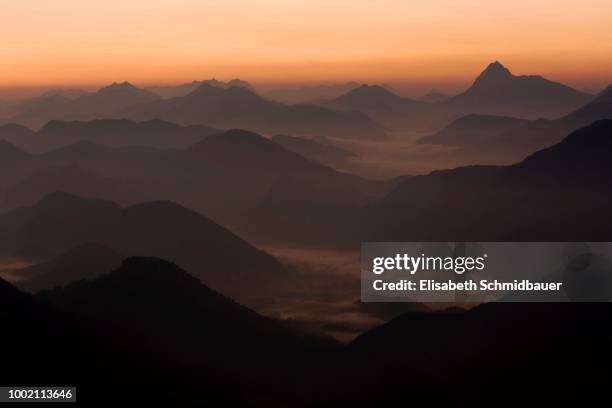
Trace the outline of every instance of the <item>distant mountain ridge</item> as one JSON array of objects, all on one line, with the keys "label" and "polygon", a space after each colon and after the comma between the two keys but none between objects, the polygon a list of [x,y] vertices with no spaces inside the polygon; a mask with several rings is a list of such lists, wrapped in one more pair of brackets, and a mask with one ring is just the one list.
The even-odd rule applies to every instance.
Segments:
[{"label": "distant mountain ridge", "polygon": [[51,120],[89,120],[113,117],[116,112],[131,106],[142,103],[149,102],[159,99],[158,95],[146,90],[140,89],[128,82],[111,84],[96,91],[84,93],[75,98],[68,98],[60,94],[52,97],[43,96],[32,101],[14,116],[4,121],[21,124],[34,128],[39,128]]},{"label": "distant mountain ridge", "polygon": [[418,142],[462,147],[466,149],[477,150],[494,154],[510,154],[520,159],[537,150],[551,146],[560,141],[571,132],[600,120],[612,119],[612,84],[592,100],[578,109],[560,118],[552,120],[543,119],[531,121],[514,118],[488,115],[468,115],[457,120],[439,132],[422,138]]},{"label": "distant mountain ridge", "polygon": [[557,118],[575,110],[593,100],[594,96],[556,82],[550,81],[540,76],[516,76],[500,63],[496,61],[488,65],[479,75],[467,90],[457,95],[447,98],[434,95],[427,100],[404,98],[382,87],[365,85],[351,90],[335,99],[319,102],[324,106],[345,110],[356,110],[364,113],[391,130],[405,130],[429,132],[440,130],[453,121],[463,116],[472,114],[514,117],[524,119]]},{"label": "distant mountain ridge", "polygon": [[204,83],[186,96],[161,100],[130,107],[117,115],[139,121],[157,118],[184,125],[201,124],[223,128],[243,128],[258,132],[272,134],[285,133],[309,136],[329,136],[351,138],[379,139],[385,137],[385,129],[366,116],[356,112],[341,112],[314,105],[287,105],[264,99],[243,86],[223,88]]},{"label": "distant mountain ridge", "polygon": [[497,61],[490,64],[476,79],[470,88],[442,103],[444,107],[456,110],[465,114],[473,113],[510,116],[532,119],[544,117],[553,118],[567,114],[592,100],[592,95],[579,91],[559,83],[550,81],[540,76],[516,76],[500,63]]},{"label": "distant mountain ridge", "polygon": [[217,129],[202,125],[183,126],[157,119],[140,122],[136,122],[125,119],[99,119],[90,121],[68,121],[54,120],[47,122],[38,132],[33,132],[26,128],[15,125],[7,125],[0,127],[0,139],[6,140],[24,150],[35,153],[45,152],[82,141],[87,141],[101,145],[112,147],[142,146],[160,148],[183,148],[202,140],[211,134],[220,132]]},{"label": "distant mountain ridge", "polygon": [[199,81],[193,81],[188,83],[177,85],[158,86],[146,88],[148,90],[164,98],[182,97],[192,92],[204,83],[214,86],[225,88],[237,86],[238,87],[244,87],[255,92],[255,88],[248,82],[240,79],[233,79],[227,82],[219,81],[213,78],[214,79]]},{"label": "distant mountain ridge", "polygon": [[535,153],[513,166],[472,166],[442,171],[406,179],[391,192],[377,206],[373,206],[370,220],[365,222],[364,229],[370,233],[361,240],[402,241],[516,241],[605,241],[610,238],[612,219],[607,209],[612,203],[612,193],[608,185],[612,172],[609,156],[612,152],[612,120],[602,120],[572,133],[556,145]]},{"label": "distant mountain ridge", "polygon": [[187,268],[214,287],[219,287],[234,295],[247,295],[241,290],[248,284],[257,283],[261,289],[287,276],[285,270],[275,258],[253,247],[248,243],[204,216],[171,202],[157,201],[144,203],[123,208],[109,201],[80,197],[64,193],[54,193],[48,195],[31,207],[23,207],[0,215],[0,232],[1,255],[31,259],[43,260],[55,257],[87,243],[96,243],[126,255],[162,256]]},{"label": "distant mountain ridge", "polygon": [[[384,194],[392,186],[388,183],[372,181],[350,174],[340,172],[305,158],[258,134],[242,130],[232,130],[211,135],[185,149],[157,149],[146,147],[107,147],[84,141],[42,154],[28,154],[7,143],[5,149],[0,149],[0,156],[5,157],[5,171],[0,174],[0,195],[12,189],[28,191],[28,200],[5,201],[5,203],[22,203],[46,193],[53,193],[58,188],[85,195],[103,198],[112,198],[129,204],[133,202],[130,194],[124,194],[126,187],[147,200],[168,199],[205,214],[225,225],[230,225],[243,234],[248,229],[250,239],[268,239],[271,229],[286,229],[288,219],[270,214],[272,218],[260,218],[258,228],[252,228],[254,219],[245,214],[253,213],[262,201],[279,200],[283,203],[283,212],[292,213],[301,212],[303,217],[292,217],[292,221],[323,223],[330,217],[348,218],[349,212],[342,212],[342,205],[358,208]],[[30,188],[41,184],[27,182],[33,179],[53,179],[54,169],[63,168],[70,183],[53,182],[52,189]],[[311,192],[307,200],[292,199],[295,189],[300,190],[299,197]],[[283,237],[290,240],[302,238],[292,234]],[[98,183],[97,178],[114,181],[112,183]],[[289,180],[293,188],[286,188]]]}]

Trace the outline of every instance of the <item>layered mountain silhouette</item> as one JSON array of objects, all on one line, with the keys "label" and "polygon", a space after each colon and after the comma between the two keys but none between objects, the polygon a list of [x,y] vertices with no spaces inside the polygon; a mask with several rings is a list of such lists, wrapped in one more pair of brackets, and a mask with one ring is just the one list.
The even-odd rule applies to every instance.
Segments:
[{"label": "layered mountain silhouette", "polygon": [[[600,323],[610,311],[609,304],[548,304],[542,303],[514,304],[484,304],[467,311],[424,313],[408,313],[364,334],[348,345],[342,360],[342,369],[329,374],[333,377],[345,372],[348,377],[337,386],[334,396],[346,402],[377,403],[400,403],[406,396],[392,391],[411,383],[411,400],[438,404],[457,403],[458,398],[467,406],[488,406],[512,385],[512,390],[505,399],[509,407],[524,401],[546,406],[551,400],[582,401],[587,390],[603,385],[604,380],[593,374],[609,364],[611,356],[606,347],[612,335],[610,328]],[[552,389],[569,388],[563,395],[551,395]],[[568,375],[569,371],[587,374],[583,377]],[[478,392],[468,392],[474,385],[478,383]],[[437,392],[443,386],[445,393]]]},{"label": "layered mountain silhouette", "polygon": [[145,200],[147,194],[138,191],[139,187],[107,177],[100,176],[87,169],[74,165],[52,165],[38,170],[8,188],[0,197],[0,208],[15,208],[21,206],[29,206],[34,204],[49,193],[60,191],[86,197],[104,198],[122,205],[134,204]]},{"label": "layered mountain silhouette", "polygon": [[417,130],[428,129],[435,125],[432,120],[440,120],[449,113],[432,108],[429,103],[421,102],[408,98],[402,97],[381,86],[375,85],[362,85],[332,100],[322,102],[323,105],[342,110],[362,112],[390,129],[410,129]]},{"label": "layered mountain silhouette", "polygon": [[310,136],[330,136],[349,138],[368,138],[373,139],[385,137],[385,133],[382,127],[364,115],[354,112],[341,112],[313,105],[288,105],[264,99],[245,87],[233,87],[223,88],[204,83],[188,95],[143,104],[126,109],[117,115],[137,120],[147,120],[157,118],[185,125],[202,124],[223,128],[244,128],[258,132],[275,134],[282,133]]},{"label": "layered mountain silhouette", "polygon": [[552,118],[559,117],[578,108],[591,100],[592,96],[559,83],[550,81],[540,76],[516,76],[500,63],[496,61],[490,64],[476,79],[470,88],[464,92],[451,98],[443,103],[444,107],[452,109],[465,114],[474,113],[511,116],[534,119],[543,117]]},{"label": "layered mountain silhouette", "polygon": [[74,281],[79,281],[85,279],[93,279],[114,269],[120,265],[124,257],[111,248],[98,244],[82,244],[48,261],[12,271],[14,276],[18,279],[14,284],[21,289],[34,293],[43,290],[64,286]]},{"label": "layered mountain silhouette", "polygon": [[246,294],[245,290],[255,284],[262,288],[277,282],[287,275],[282,266],[271,256],[255,248],[206,217],[171,202],[149,202],[124,208],[105,200],[78,197],[64,193],[52,193],[31,207],[25,207],[0,215],[2,256],[40,260],[50,259],[86,243],[98,243],[126,255],[162,256],[192,270],[194,275],[203,279],[213,286],[227,289],[226,293]]},{"label": "layered mountain silhouette", "polygon": [[345,110],[356,110],[364,113],[390,129],[395,130],[437,131],[460,117],[471,114],[515,117],[524,119],[555,118],[568,114],[591,101],[593,96],[559,83],[550,81],[540,76],[515,76],[508,69],[497,61],[489,65],[466,91],[453,97],[438,97],[415,100],[401,97],[382,87],[363,85],[335,99],[321,102],[322,105]]},{"label": "layered mountain silhouette", "polygon": [[146,333],[153,344],[158,344],[159,348],[170,345],[169,351],[176,360],[192,363],[197,360],[210,364],[230,366],[239,363],[245,365],[255,362],[277,364],[287,357],[294,358],[296,352],[307,351],[306,338],[301,338],[277,322],[266,318],[214,291],[176,265],[157,258],[128,258],[115,270],[89,281],[82,281],[44,293],[42,297],[65,310],[82,313],[92,318],[116,322],[123,326]]},{"label": "layered mountain silhouette", "polygon": [[219,81],[213,78],[214,79],[199,81],[191,81],[193,82],[177,85],[161,86],[146,88],[150,91],[164,98],[182,97],[192,92],[204,83],[222,88],[237,87],[244,87],[255,92],[254,87],[246,81],[238,79],[233,79],[227,82]]},{"label": "layered mountain silhouette", "polygon": [[0,140],[4,140],[14,144],[18,144],[19,140],[27,138],[35,132],[24,126],[13,124],[0,125]]},{"label": "layered mountain silhouette", "polygon": [[560,118],[552,120],[544,120],[526,121],[514,118],[485,115],[469,115],[457,120],[438,133],[420,139],[420,143],[429,143],[455,146],[497,154],[511,154],[515,157],[522,158],[528,154],[559,142],[565,136],[571,132],[599,120],[612,118],[612,85],[599,94],[596,98],[573,112]]},{"label": "layered mountain silhouette", "polygon": [[265,95],[271,99],[290,104],[315,102],[318,101],[335,98],[361,85],[359,83],[351,81],[342,84],[320,85],[307,85],[299,87],[276,88],[266,91]]},{"label": "layered mountain silhouette", "polygon": [[357,156],[353,153],[333,144],[328,140],[324,138],[314,139],[309,139],[285,135],[275,135],[270,139],[285,148],[311,160],[334,167],[340,165],[349,158]]},{"label": "layered mountain silhouette", "polygon": [[607,210],[612,202],[608,181],[612,171],[608,158],[612,150],[612,120],[598,122],[572,133],[557,145],[537,152],[518,164],[504,167],[476,166],[434,172],[428,175],[409,178],[394,189],[373,211],[374,215],[366,229],[372,234],[365,238],[374,240],[411,241],[417,240],[430,241],[579,241],[608,240],[612,218]]},{"label": "layered mountain silhouette", "polygon": [[[155,199],[169,199],[206,214],[218,221],[235,226],[247,210],[255,206],[267,196],[272,186],[280,180],[289,177],[300,179],[310,184],[325,183],[341,191],[349,189],[358,193],[360,202],[383,194],[388,187],[385,183],[374,182],[355,176],[339,172],[309,160],[255,133],[239,130],[233,130],[209,136],[189,148],[180,150],[157,149],[142,147],[111,148],[84,141],[42,154],[28,154],[5,142],[0,154],[5,157],[6,171],[0,174],[0,192],[15,188],[25,180],[32,178],[38,172],[45,172],[45,168],[61,166],[76,166],[98,176],[118,182],[118,186],[126,186],[139,196]],[[108,189],[109,196],[103,198],[120,198],[129,202],[130,196],[124,196],[122,188]],[[77,183],[68,186],[72,191],[97,196],[99,190],[78,187]],[[51,184],[46,192],[56,191]]]},{"label": "layered mountain silhouette", "polygon": [[156,119],[142,122],[135,122],[124,119],[100,119],[91,121],[67,121],[53,120],[48,122],[37,132],[14,131],[10,132],[0,130],[0,137],[27,151],[37,153],[44,152],[73,144],[80,141],[87,141],[106,146],[114,147],[141,146],[161,148],[184,148],[204,139],[208,135],[219,132],[219,130],[202,125],[182,126]]},{"label": "layered mountain silhouette", "polygon": [[32,101],[28,105],[21,108],[19,113],[8,119],[8,121],[34,128],[39,128],[51,120],[88,120],[114,117],[115,113],[130,106],[156,100],[160,97],[151,92],[138,88],[127,82],[114,83],[95,92],[85,93],[74,99],[61,95],[43,96]]},{"label": "layered mountain silhouette", "polygon": [[[524,128],[531,121],[524,119],[509,117],[475,114],[469,114],[458,119],[437,133],[421,138],[418,143],[445,145],[450,146],[471,147],[484,149],[488,146],[493,146],[504,141],[495,137],[500,133],[512,132]],[[505,142],[512,142],[510,139]]]},{"label": "layered mountain silhouette", "polygon": [[[127,259],[111,271],[96,278],[85,272],[90,278],[33,297],[23,293],[0,279],[0,317],[14,329],[4,334],[0,341],[4,351],[2,380],[47,382],[58,381],[78,387],[78,401],[109,401],[118,397],[130,401],[220,401],[236,403],[247,400],[258,407],[274,401],[279,404],[287,403],[287,397],[303,387],[291,379],[306,372],[300,371],[336,348],[334,341],[288,329],[277,321],[263,317],[214,291],[173,264],[157,258],[133,258]],[[115,389],[113,396],[98,395],[100,381]],[[153,397],[146,393],[159,387],[163,389]],[[202,380],[212,389],[202,394]]]}]

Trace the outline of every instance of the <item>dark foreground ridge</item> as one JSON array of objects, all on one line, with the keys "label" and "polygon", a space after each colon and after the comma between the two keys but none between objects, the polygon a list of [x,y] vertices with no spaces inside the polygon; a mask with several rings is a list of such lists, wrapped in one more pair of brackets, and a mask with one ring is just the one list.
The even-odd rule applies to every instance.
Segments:
[{"label": "dark foreground ridge", "polygon": [[[405,401],[485,406],[505,392],[504,402],[552,402],[580,398],[585,389],[596,395],[607,379],[581,375],[605,370],[612,361],[612,331],[606,323],[612,310],[607,304],[484,304],[469,311],[417,312],[405,314],[341,347],[329,340],[285,328],[280,322],[261,316],[214,291],[173,264],[156,258],[128,258],[114,271],[92,280],[81,281],[31,297],[0,279],[0,318],[11,328],[2,335],[3,368],[0,378],[4,383],[69,384],[78,386],[80,402],[128,400],[203,403],[221,402],[244,406],[317,406],[342,403],[375,404]],[[101,383],[111,392],[100,392]]]}]

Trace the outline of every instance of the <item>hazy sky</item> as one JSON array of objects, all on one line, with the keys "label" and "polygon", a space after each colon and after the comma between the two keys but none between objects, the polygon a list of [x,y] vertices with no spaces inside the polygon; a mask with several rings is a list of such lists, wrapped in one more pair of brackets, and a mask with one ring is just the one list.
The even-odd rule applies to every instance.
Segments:
[{"label": "hazy sky", "polygon": [[115,0],[0,0],[0,87],[102,84],[127,79],[137,84],[170,83],[214,77],[226,80],[237,76],[259,84],[325,82],[344,80],[393,83],[403,82],[462,83],[472,79],[488,62],[498,59],[518,74],[536,73],[577,86],[598,86],[612,81],[612,0],[425,0],[421,1],[401,0]]}]

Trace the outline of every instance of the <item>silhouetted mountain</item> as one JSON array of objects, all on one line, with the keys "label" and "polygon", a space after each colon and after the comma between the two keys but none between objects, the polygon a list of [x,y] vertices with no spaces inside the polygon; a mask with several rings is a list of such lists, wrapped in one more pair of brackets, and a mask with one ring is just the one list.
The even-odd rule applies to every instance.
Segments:
[{"label": "silhouetted mountain", "polygon": [[452,96],[449,95],[434,89],[430,90],[430,91],[418,98],[418,101],[429,103],[433,103],[440,102],[447,100]]},{"label": "silhouetted mountain", "polygon": [[107,146],[117,147],[126,146],[143,146],[161,148],[179,148],[186,147],[204,139],[208,135],[220,131],[203,125],[185,127],[160,120],[151,120],[139,123],[123,119],[104,119],[87,122],[76,122],[50,121],[33,137],[27,147],[28,151],[45,151],[72,144],[84,140]]},{"label": "silhouetted mountain", "polygon": [[183,97],[197,89],[200,86],[205,83],[214,86],[225,88],[233,86],[245,87],[254,92],[255,91],[251,84],[246,81],[238,79],[233,79],[228,82],[219,81],[215,79],[209,79],[211,80],[197,81],[191,81],[193,82],[177,85],[161,86],[146,88],[150,91],[164,98]]},{"label": "silhouetted mountain", "polygon": [[26,139],[31,136],[34,132],[30,129],[24,126],[13,124],[9,124],[0,126],[0,140],[3,140],[15,145],[19,145],[21,140]]},{"label": "silhouetted mountain", "polygon": [[243,128],[265,133],[284,133],[315,136],[332,134],[337,137],[364,138],[377,138],[384,137],[384,130],[370,119],[358,113],[340,112],[312,105],[286,105],[264,99],[246,88],[233,86],[226,88],[203,84],[187,96],[156,101],[127,109],[119,115],[138,120],[146,120],[156,118],[162,119],[185,125],[198,124],[206,124],[222,128]]},{"label": "silhouetted mountain", "polygon": [[449,113],[430,106],[430,104],[399,96],[383,87],[375,85],[362,85],[335,99],[321,102],[323,106],[349,111],[358,111],[367,115],[388,128],[394,130],[410,129],[417,130],[429,129],[433,126],[440,126],[439,124]]},{"label": "silhouetted mountain", "polygon": [[599,122],[574,132],[557,145],[536,153],[516,165],[504,167],[475,166],[434,172],[429,175],[413,177],[406,180],[392,191],[374,211],[374,215],[367,225],[372,236],[362,237],[362,240],[403,241],[512,241],[516,240],[551,241],[607,241],[610,237],[612,218],[607,209],[612,203],[608,180],[612,175],[609,156],[612,152],[612,120]]},{"label": "silhouetted mountain", "polygon": [[397,95],[380,86],[363,85],[351,90],[335,99],[334,104],[339,107],[347,109],[361,110],[366,112],[372,110],[390,111],[404,104],[414,104],[414,101]]},{"label": "silhouetted mountain", "polygon": [[577,110],[563,117],[553,120],[539,120],[523,122],[519,119],[482,115],[469,115],[458,120],[436,134],[421,139],[421,143],[431,143],[462,147],[474,151],[481,151],[489,155],[499,155],[506,156],[519,160],[533,152],[553,145],[557,143],[574,130],[587,126],[596,121],[604,119],[612,119],[612,86],[602,92],[593,100]]},{"label": "silhouetted mountain", "polygon": [[356,82],[348,82],[343,84],[321,85],[308,85],[299,87],[277,88],[265,92],[265,96],[278,101],[291,104],[300,103],[309,103],[335,98],[340,96],[351,90],[360,86],[360,84]]},{"label": "silhouetted mountain", "polygon": [[[612,337],[611,329],[603,323],[610,312],[609,304],[516,304],[485,304],[468,311],[455,313],[409,313],[398,317],[386,324],[362,335],[348,346],[343,356],[340,370],[329,372],[329,376],[345,380],[337,383],[334,396],[345,401],[387,404],[404,400],[406,395],[389,391],[401,389],[408,382],[414,391],[409,394],[412,401],[426,401],[433,404],[456,403],[458,394],[464,406],[488,406],[512,384],[512,392],[506,396],[504,406],[514,406],[522,401],[544,406],[557,397],[541,390],[568,389],[560,399],[581,401],[588,390],[606,381],[593,374],[607,366],[612,358],[606,347]],[[586,374],[582,376],[567,375],[567,372]],[[478,392],[466,391],[474,388],[476,383]],[[443,386],[445,393],[437,392]]]},{"label": "silhouetted mountain", "polygon": [[[116,270],[95,279],[76,282],[61,289],[44,292],[35,298],[20,292],[0,278],[0,319],[12,327],[0,339],[3,355],[2,381],[69,384],[77,387],[77,399],[82,403],[111,401],[119,397],[124,401],[183,403],[221,401],[235,405],[248,401],[251,406],[286,405],[295,398],[295,393],[308,388],[295,379],[306,374],[313,362],[336,348],[335,343],[327,339],[289,330],[276,321],[263,317],[208,288],[173,264],[154,258],[129,258]],[[98,395],[100,382],[114,389],[113,395]],[[202,380],[211,389],[202,394]],[[151,390],[161,389],[152,396]]]},{"label": "silhouetted mountain", "polygon": [[505,67],[498,62],[494,62],[489,65],[476,79],[471,87],[464,92],[442,103],[444,107],[465,114],[473,113],[509,116],[534,119],[542,117],[554,118],[567,114],[593,99],[592,95],[581,92],[559,83],[550,81],[540,76],[515,76]]},{"label": "silhouetted mountain", "polygon": [[[512,131],[524,127],[530,122],[527,120],[508,117],[474,114],[470,114],[462,117],[456,120],[442,130],[434,134],[419,139],[418,143],[436,144],[450,146],[472,147],[483,149],[490,147],[497,147],[505,141],[496,136],[500,133]],[[507,140],[508,143],[512,143],[512,140]]]},{"label": "silhouetted mountain", "polygon": [[[0,174],[0,193],[48,167],[67,166],[77,166],[101,177],[113,180],[137,193],[137,197],[146,197],[150,199],[168,199],[208,215],[217,221],[238,228],[245,212],[254,207],[267,196],[272,186],[281,179],[288,177],[298,178],[314,185],[320,182],[342,191],[350,189],[360,193],[360,203],[367,197],[380,196],[388,187],[383,183],[373,182],[353,175],[341,173],[306,159],[261,136],[250,132],[235,130],[211,136],[185,150],[158,149],[142,147],[109,148],[84,141],[42,154],[28,155],[22,152],[11,162],[5,162],[5,171]],[[122,188],[103,190],[70,187],[78,191],[89,194],[106,191],[113,200]],[[131,196],[121,194],[119,198],[129,201]]]},{"label": "silhouetted mountain", "polygon": [[105,246],[97,244],[83,244],[48,261],[21,269],[12,271],[14,276],[18,277],[17,286],[22,289],[31,292],[36,292],[46,289],[52,289],[58,286],[64,286],[71,282],[86,279],[91,279],[108,272],[119,266],[124,257],[115,251]]},{"label": "silhouetted mountain", "polygon": [[145,200],[145,194],[138,191],[138,187],[128,185],[122,182],[98,175],[84,168],[74,165],[57,165],[42,168],[8,188],[6,192],[1,195],[0,208],[14,208],[20,206],[28,206],[32,205],[48,194],[54,192],[64,192],[86,197],[104,198],[122,205],[132,204]]},{"label": "silhouetted mountain", "polygon": [[92,242],[101,244],[127,255],[162,256],[192,270],[194,274],[215,287],[221,287],[228,293],[244,295],[243,289],[256,283],[259,290],[276,283],[286,275],[282,267],[273,257],[255,248],[207,218],[171,202],[151,202],[122,208],[111,202],[98,199],[83,198],[63,193],[52,193],[31,207],[25,207],[0,215],[0,231],[1,255],[32,259],[49,259],[80,245]]},{"label": "silhouetted mountain", "polygon": [[[157,258],[127,258],[117,270],[90,281],[82,281],[41,294],[43,298],[49,300],[62,309],[85,314],[91,318],[115,322],[120,325],[146,334],[150,343],[159,349],[166,348],[171,360],[192,363],[198,362],[213,366],[218,365],[229,368],[238,365],[247,369],[252,363],[277,365],[287,358],[294,358],[298,352],[308,352],[308,338],[299,336],[277,322],[259,315],[251,310],[212,290],[174,264]],[[312,336],[311,343],[316,344]]]},{"label": "silhouetted mountain", "polygon": [[127,82],[114,83],[95,92],[83,94],[74,100],[61,95],[39,98],[12,118],[12,122],[38,128],[51,120],[87,120],[114,117],[115,113],[131,106],[160,99],[159,97],[151,92],[137,88]]},{"label": "silhouetted mountain", "polygon": [[309,159],[332,167],[340,164],[351,157],[355,157],[354,153],[336,146],[330,143],[321,143],[317,140],[283,135],[276,135],[270,139],[279,144],[288,150],[297,153],[302,156]]}]

